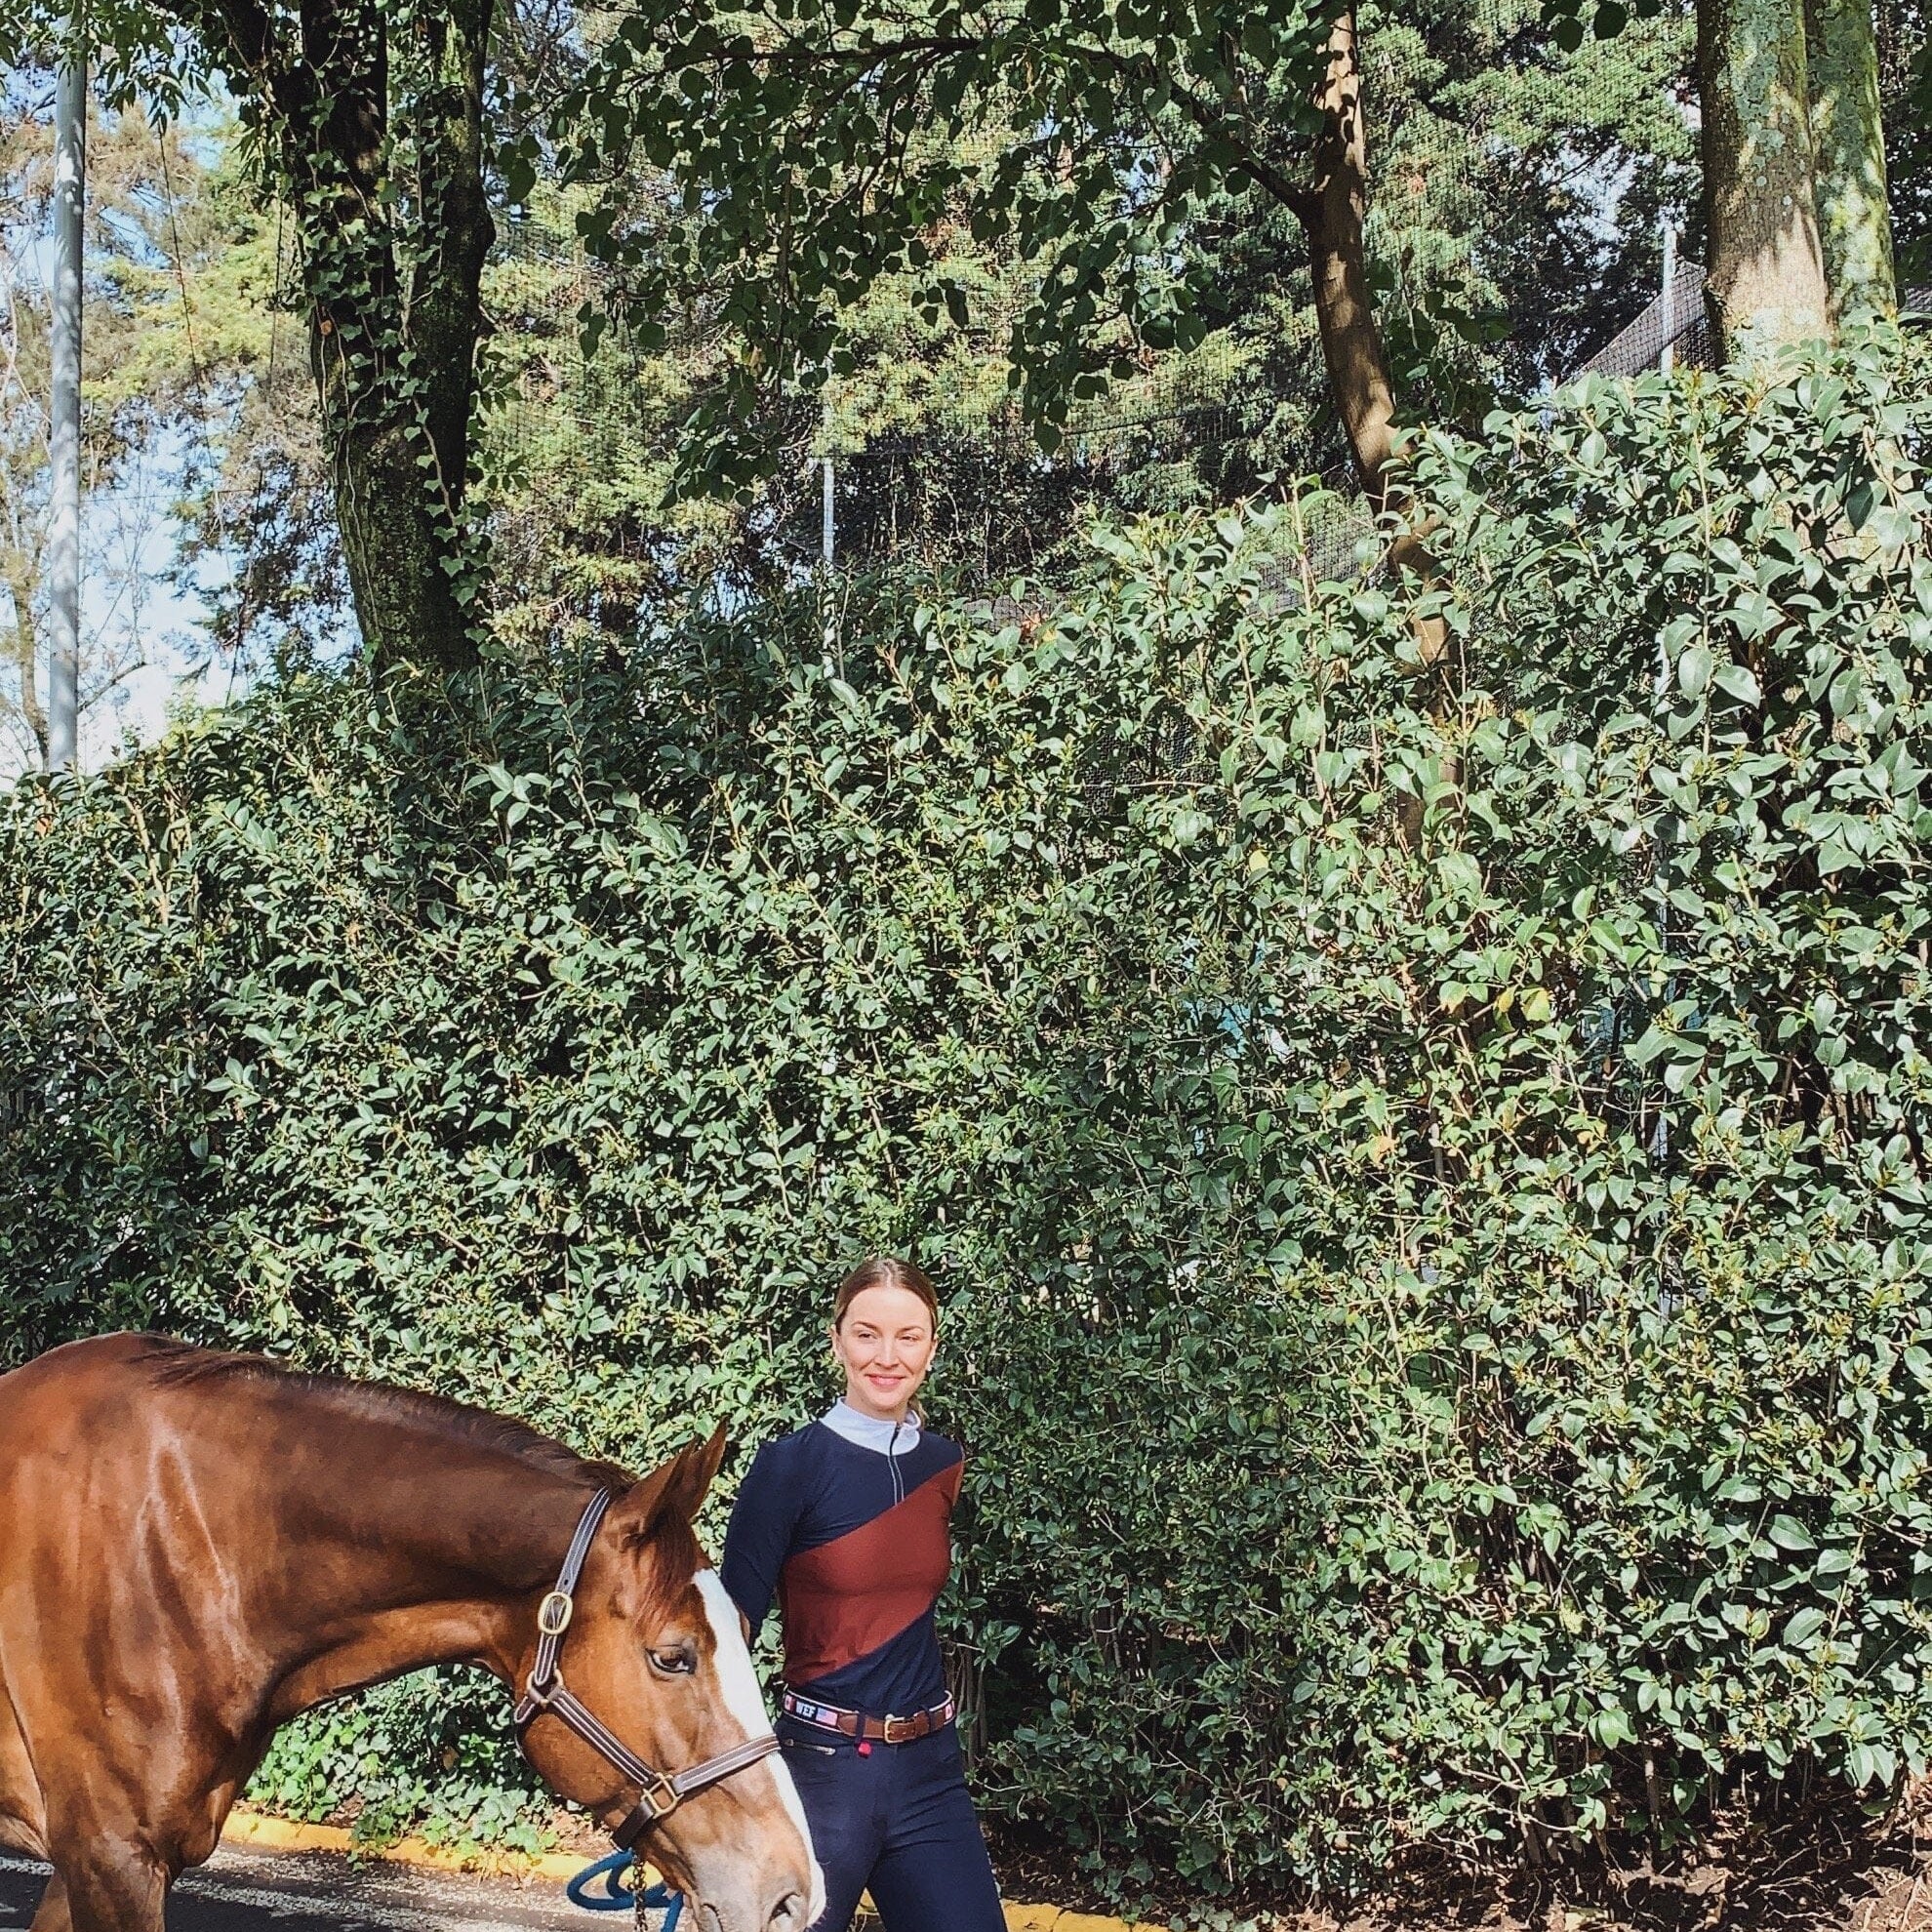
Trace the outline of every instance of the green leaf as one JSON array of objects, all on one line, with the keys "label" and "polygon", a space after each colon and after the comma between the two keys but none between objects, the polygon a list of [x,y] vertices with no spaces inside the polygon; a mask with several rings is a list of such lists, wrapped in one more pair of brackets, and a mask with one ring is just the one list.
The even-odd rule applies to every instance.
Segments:
[{"label": "green leaf", "polygon": [[1621,1707],[1613,1706],[1597,1711],[1590,1720],[1589,1730],[1595,1742],[1605,1750],[1615,1750],[1635,1741],[1636,1733],[1626,1711]]},{"label": "green leaf", "polygon": [[1711,674],[1711,680],[1717,688],[1744,704],[1754,705],[1762,704],[1762,694],[1754,674],[1745,665],[1727,662],[1716,665]]},{"label": "green leaf", "polygon": [[1773,1519],[1766,1533],[1772,1543],[1782,1550],[1792,1551],[1807,1551],[1816,1549],[1817,1545],[1804,1525],[1788,1513],[1778,1513]]},{"label": "green leaf", "polygon": [[1782,1640],[1787,1647],[1795,1649],[1804,1648],[1824,1628],[1827,1620],[1825,1611],[1814,1606],[1808,1606],[1799,1610],[1789,1619],[1783,1630]]}]

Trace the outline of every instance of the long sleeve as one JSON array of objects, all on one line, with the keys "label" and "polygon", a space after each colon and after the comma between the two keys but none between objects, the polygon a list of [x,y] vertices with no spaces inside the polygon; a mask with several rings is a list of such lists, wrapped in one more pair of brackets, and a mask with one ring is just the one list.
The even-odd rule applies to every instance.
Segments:
[{"label": "long sleeve", "polygon": [[726,1590],[749,1623],[754,1639],[769,1613],[792,1537],[800,1505],[797,1482],[785,1480],[779,1467],[781,1444],[769,1443],[760,1448],[734,1503],[725,1540],[721,1576]]}]

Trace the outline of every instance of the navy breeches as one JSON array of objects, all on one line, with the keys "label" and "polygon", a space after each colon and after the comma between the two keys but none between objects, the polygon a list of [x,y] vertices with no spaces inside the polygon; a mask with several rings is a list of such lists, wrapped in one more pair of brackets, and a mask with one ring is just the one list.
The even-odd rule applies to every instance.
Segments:
[{"label": "navy breeches", "polygon": [[777,1725],[785,1759],[799,1793],[826,1886],[827,1906],[812,1932],[846,1932],[863,1891],[869,1891],[886,1932],[1004,1932],[1004,1919],[987,1852],[966,1787],[955,1727],[903,1745],[872,1742],[868,1748],[781,1715]]}]

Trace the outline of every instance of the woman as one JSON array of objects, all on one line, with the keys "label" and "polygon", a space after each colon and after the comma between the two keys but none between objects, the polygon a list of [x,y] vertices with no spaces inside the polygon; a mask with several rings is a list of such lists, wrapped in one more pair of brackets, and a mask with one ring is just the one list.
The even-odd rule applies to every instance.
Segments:
[{"label": "woman", "polygon": [[846,1392],[819,1422],[761,1448],[737,1499],[727,1534],[721,1577],[756,1635],[777,1593],[785,1642],[783,1709],[777,1726],[825,1875],[828,1903],[815,1932],[845,1932],[863,1891],[869,1890],[887,1932],[1004,1932],[996,1884],[968,1792],[932,1613],[951,1568],[948,1525],[963,1468],[960,1448],[923,1428],[914,1399],[935,1355],[939,1306],[931,1282],[910,1263],[874,1258],[846,1276],[837,1293],[829,1335]]}]

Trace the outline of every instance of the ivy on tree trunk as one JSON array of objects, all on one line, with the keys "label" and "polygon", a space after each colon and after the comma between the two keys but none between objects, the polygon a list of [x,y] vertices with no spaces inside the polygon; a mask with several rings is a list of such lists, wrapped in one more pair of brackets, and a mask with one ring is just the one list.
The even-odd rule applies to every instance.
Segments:
[{"label": "ivy on tree trunk", "polygon": [[207,40],[240,101],[244,120],[261,134],[275,182],[294,213],[310,342],[349,578],[364,643],[379,672],[408,664],[448,673],[476,660],[472,612],[481,585],[482,556],[463,508],[483,264],[495,233],[483,189],[485,69],[494,0],[302,0],[293,12],[252,0],[182,6],[178,16]]}]

